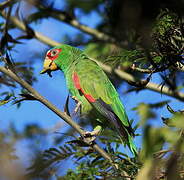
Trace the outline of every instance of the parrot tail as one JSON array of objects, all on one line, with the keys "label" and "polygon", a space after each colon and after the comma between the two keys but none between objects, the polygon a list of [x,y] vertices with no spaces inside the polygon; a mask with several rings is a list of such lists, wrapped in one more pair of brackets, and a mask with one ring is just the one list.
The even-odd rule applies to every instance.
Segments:
[{"label": "parrot tail", "polygon": [[133,141],[133,140],[132,136],[128,135],[128,143],[127,144],[129,148],[134,155],[135,156],[137,156],[138,152],[137,153],[137,149]]},{"label": "parrot tail", "polygon": [[113,124],[118,133],[123,144],[128,146],[132,153],[136,156],[137,154],[137,150],[135,145],[133,141],[134,134],[134,130],[132,128],[130,124],[128,125],[130,126],[124,126],[119,118],[114,112],[110,105],[105,103],[102,99],[99,99],[92,103],[92,105],[105,117],[106,117],[109,122]]},{"label": "parrot tail", "polygon": [[137,156],[138,152],[136,147],[133,141],[133,137],[135,137],[131,135],[133,134],[131,134],[126,130],[128,129],[123,128],[122,127],[120,132],[119,130],[119,136],[122,143],[123,144],[126,146],[127,145],[130,150],[133,154],[135,156]]}]

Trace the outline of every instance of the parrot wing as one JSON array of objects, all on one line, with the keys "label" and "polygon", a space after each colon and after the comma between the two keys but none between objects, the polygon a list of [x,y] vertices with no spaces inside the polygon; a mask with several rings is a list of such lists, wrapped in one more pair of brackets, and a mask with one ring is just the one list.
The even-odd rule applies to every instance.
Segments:
[{"label": "parrot wing", "polygon": [[124,133],[125,129],[129,133],[133,135],[133,130],[132,130],[130,125],[124,108],[119,98],[119,96],[114,87],[106,75],[100,67],[94,62],[90,60],[89,61],[85,60],[86,61],[80,62],[78,66],[77,65],[74,73],[73,71],[73,78],[72,78],[75,86],[96,109],[105,117],[110,121],[111,121],[120,134],[126,134]]}]

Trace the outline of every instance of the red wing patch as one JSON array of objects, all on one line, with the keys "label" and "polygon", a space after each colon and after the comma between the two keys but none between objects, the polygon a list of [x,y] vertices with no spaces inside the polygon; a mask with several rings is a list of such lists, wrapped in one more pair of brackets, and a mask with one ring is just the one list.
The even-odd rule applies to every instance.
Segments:
[{"label": "red wing patch", "polygon": [[80,82],[79,83],[79,78],[76,72],[74,72],[73,77],[73,81],[75,86],[79,91],[81,89]]},{"label": "red wing patch", "polygon": [[81,91],[88,101],[93,103],[93,102],[97,101],[89,94],[86,94],[82,88],[81,89],[79,78],[76,72],[74,72],[72,79],[73,79],[74,85],[77,89]]}]

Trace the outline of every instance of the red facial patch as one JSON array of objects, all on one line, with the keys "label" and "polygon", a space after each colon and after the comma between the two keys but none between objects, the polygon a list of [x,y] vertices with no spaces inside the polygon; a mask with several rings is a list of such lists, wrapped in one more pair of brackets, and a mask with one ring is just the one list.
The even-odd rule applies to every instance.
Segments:
[{"label": "red facial patch", "polygon": [[51,60],[53,61],[54,60],[59,56],[59,53],[63,50],[61,49],[53,49],[49,51],[46,56]]},{"label": "red facial patch", "polygon": [[89,94],[86,94],[82,88],[81,89],[79,78],[76,72],[74,72],[72,79],[73,79],[74,85],[77,89],[81,91],[88,101],[93,103],[93,102],[97,101]]}]

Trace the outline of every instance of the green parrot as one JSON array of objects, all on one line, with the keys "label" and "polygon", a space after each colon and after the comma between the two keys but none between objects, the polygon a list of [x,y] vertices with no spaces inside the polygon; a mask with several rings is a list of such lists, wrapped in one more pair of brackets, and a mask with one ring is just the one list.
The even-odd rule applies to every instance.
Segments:
[{"label": "green parrot", "polygon": [[63,71],[66,79],[67,86],[73,98],[78,102],[74,111],[77,112],[80,108],[80,116],[87,116],[92,115],[93,119],[94,131],[91,132],[91,135],[96,136],[106,127],[108,127],[115,130],[125,145],[128,145],[129,149],[133,152],[134,156],[137,152],[137,151],[133,141],[134,132],[130,125],[125,109],[120,100],[118,94],[116,90],[107,76],[98,64],[89,57],[84,52],[77,48],[67,45],[63,44],[53,48],[48,51],[44,63],[44,68],[40,73],[42,74],[47,72],[50,76],[51,71],[54,71],[59,69]]}]

